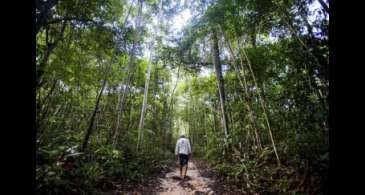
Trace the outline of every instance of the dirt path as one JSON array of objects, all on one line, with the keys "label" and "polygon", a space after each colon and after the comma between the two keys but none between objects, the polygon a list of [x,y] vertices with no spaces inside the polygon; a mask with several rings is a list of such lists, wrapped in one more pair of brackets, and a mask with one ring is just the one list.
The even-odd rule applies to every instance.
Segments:
[{"label": "dirt path", "polygon": [[161,185],[162,189],[156,194],[160,195],[198,195],[202,194],[207,195],[211,195],[215,194],[213,190],[208,186],[212,183],[212,179],[201,176],[199,170],[194,163],[194,161],[189,161],[189,165],[187,173],[187,177],[183,180],[179,177],[180,173],[179,167],[176,167],[175,170],[167,173],[164,178],[159,178]]},{"label": "dirt path", "polygon": [[204,166],[200,160],[196,161],[192,159],[189,161],[189,165],[186,178],[184,180],[180,178],[180,173],[179,166],[172,162],[162,168],[162,172],[150,177],[143,182],[134,186],[131,188],[124,188],[120,186],[114,189],[112,193],[105,193],[104,195],[110,194],[115,195],[184,195],[241,195],[247,193],[243,193],[237,188],[235,186],[229,185],[222,180],[222,178],[217,178],[209,168]]}]

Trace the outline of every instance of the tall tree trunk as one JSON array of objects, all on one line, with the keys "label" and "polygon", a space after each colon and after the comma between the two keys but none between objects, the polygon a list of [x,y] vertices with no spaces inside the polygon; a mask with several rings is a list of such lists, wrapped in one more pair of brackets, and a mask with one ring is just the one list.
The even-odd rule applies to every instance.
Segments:
[{"label": "tall tree trunk", "polygon": [[[147,69],[147,74],[145,84],[144,95],[143,102],[140,119],[138,129],[137,152],[138,151],[142,140],[143,132],[144,120],[147,107],[148,91],[151,74],[151,67],[153,64],[153,58],[152,60],[153,55],[152,55],[155,48],[153,47],[155,46],[152,41],[149,46],[149,50],[150,54],[149,61]],[[159,21],[161,17],[162,1],[163,0],[160,0],[159,11],[158,15]],[[158,34],[157,32],[158,36],[160,34],[159,30],[160,29],[155,27],[155,31],[157,30]],[[155,39],[160,40],[160,37],[159,37],[155,35],[154,38]]]},{"label": "tall tree trunk", "polygon": [[311,49],[314,50],[314,49],[312,46],[305,43],[300,36],[300,31],[299,33],[297,29],[295,29],[292,19],[293,21],[293,18],[289,12],[288,11],[284,11],[284,14],[286,18],[285,21],[285,23],[291,33],[293,37],[295,37],[302,46],[305,52],[307,52],[313,59],[318,66],[325,66],[319,61],[324,61],[319,59],[322,57],[315,54],[311,51]]},{"label": "tall tree trunk", "polygon": [[[170,99],[170,103],[166,109],[167,109],[167,113],[170,114],[171,117],[173,113],[173,111],[172,113],[174,107],[173,106],[174,97],[175,91],[179,81],[180,75],[180,65],[178,68],[177,77],[173,90],[170,96],[171,97]],[[172,129],[173,125],[173,121],[174,120],[170,119],[168,125],[169,125],[169,129]]]},{"label": "tall tree trunk", "polygon": [[222,115],[222,124],[224,131],[226,145],[227,143],[229,129],[228,125],[227,118],[225,103],[225,99],[224,82],[222,73],[222,69],[219,56],[219,51],[217,33],[215,29],[213,29],[212,34],[212,59],[215,69],[217,81],[217,85],[219,94],[220,103],[220,107]]},{"label": "tall tree trunk", "polygon": [[254,24],[251,34],[251,39],[252,47],[255,48],[256,48],[256,36],[257,38],[256,31],[256,27],[257,29],[256,24]]},{"label": "tall tree trunk", "polygon": [[[135,33],[136,38],[137,36],[137,41],[133,42],[132,49],[130,53],[130,58],[128,64],[128,68],[127,72],[128,72],[126,80],[122,86],[120,92],[121,93],[120,97],[118,113],[116,124],[115,128],[113,132],[112,147],[115,148],[117,144],[119,133],[119,129],[122,125],[123,127],[122,120],[122,115],[124,111],[125,102],[129,92],[130,86],[132,84],[132,80],[135,70],[136,67],[135,62],[137,46],[140,42],[141,35],[142,29],[142,14],[143,0],[138,0],[138,14],[135,21],[137,30]],[[125,22],[128,21],[126,17]]]},{"label": "tall tree trunk", "polygon": [[[213,116],[213,123],[214,125],[213,128],[215,134],[217,131],[217,120],[215,112],[214,114],[214,109],[213,110],[212,108],[211,113]],[[216,106],[214,106],[215,109]]]},{"label": "tall tree trunk", "polygon": [[[162,136],[162,132],[163,128],[158,128],[158,122],[159,110],[157,105],[154,101],[153,106],[153,114],[152,129],[157,131],[158,129],[158,135],[161,136]],[[159,76],[158,78],[159,71],[158,67],[156,67],[154,73],[154,82],[153,97],[155,101],[157,94],[159,86],[158,87],[159,81]],[[162,127],[162,125],[159,126]]]},{"label": "tall tree trunk", "polygon": [[257,93],[261,107],[263,111],[264,118],[267,126],[270,137],[274,151],[275,154],[277,159],[277,160],[279,167],[281,163],[277,152],[275,144],[272,133],[270,125],[266,111],[264,104],[264,101],[261,96],[260,92],[260,88],[257,83],[256,78],[252,69],[250,61],[246,53],[244,48],[242,48],[243,50],[244,56],[245,56],[248,63],[249,69],[254,82],[257,89],[258,90],[255,90]]},{"label": "tall tree trunk", "polygon": [[60,130],[63,127],[64,130],[66,119],[67,118],[65,118],[68,114],[72,108],[72,104],[71,101],[67,101],[67,103],[65,103],[65,105],[63,109],[61,110],[56,114],[54,116],[59,118],[61,119],[60,121],[62,122],[57,123],[55,128],[54,126],[53,128],[54,125],[49,128],[52,129],[56,129]]},{"label": "tall tree trunk", "polygon": [[88,142],[93,129],[94,122],[96,114],[98,110],[100,101],[107,82],[107,78],[109,74],[109,71],[111,67],[112,61],[108,66],[105,72],[105,75],[103,83],[99,93],[97,97],[94,109],[90,120],[88,128],[86,131],[85,137],[82,146],[82,151],[85,151],[87,147]]},{"label": "tall tree trunk", "polygon": [[[121,121],[122,119],[121,118],[124,111],[125,102],[126,96],[129,90],[129,85],[121,85],[120,88],[120,92],[119,97],[120,95],[119,102],[117,108],[118,112],[117,115],[116,124],[114,128],[113,135],[112,143],[112,147],[115,148],[117,143],[119,132],[120,125],[122,121]],[[132,73],[128,72],[128,75]],[[128,83],[130,82],[125,82]]]},{"label": "tall tree trunk", "polygon": [[62,24],[60,32],[55,38],[53,42],[49,42],[48,29],[46,29],[46,44],[47,48],[44,54],[37,65],[36,78],[36,89],[40,88],[44,83],[44,81],[42,80],[45,69],[45,67],[48,61],[50,55],[60,40],[62,40],[67,23],[65,20]]},{"label": "tall tree trunk", "polygon": [[57,81],[59,81],[55,79],[50,90],[47,94],[43,100],[41,100],[41,97],[38,98],[36,112],[37,113],[36,118],[36,122],[37,132],[39,135],[42,131],[42,126],[41,124],[44,119],[47,118],[48,110],[53,101],[52,100],[51,96],[53,93],[57,85]]},{"label": "tall tree trunk", "polygon": [[174,97],[174,95],[176,88],[177,87],[180,76],[180,67],[179,65],[178,69],[176,82],[173,89],[172,94],[171,92],[171,97],[170,101],[169,110],[172,110],[173,103]]},{"label": "tall tree trunk", "polygon": [[[116,147],[119,131],[118,131],[120,124],[121,116],[123,112],[125,95],[128,91],[125,87],[129,87],[130,81],[129,83],[131,73],[133,68],[132,68],[134,60],[135,59],[129,59],[127,74],[127,78],[124,82],[123,80],[121,87],[120,85],[120,89],[117,108],[116,107],[117,113],[117,117],[115,126],[112,125],[111,134],[111,139],[108,143],[112,142],[112,147],[114,148]],[[129,18],[133,5],[135,1],[133,0],[130,5],[128,11],[126,18],[125,18],[122,26],[125,27],[126,24]],[[131,58],[134,57],[136,47],[134,42],[132,46]],[[122,85],[125,84],[124,86]]]},{"label": "tall tree trunk", "polygon": [[[321,58],[323,58],[323,57],[319,55],[319,56],[310,51],[310,47],[300,38],[299,33],[294,27],[290,13],[287,11],[284,12],[284,13],[287,18],[286,23],[287,26],[292,35],[292,36],[296,37],[298,41],[302,46],[304,50],[308,55],[312,57],[312,58],[319,67],[325,67],[327,66],[326,63],[320,63],[323,62],[327,61]],[[322,93],[320,89],[317,85],[316,82],[312,82],[313,79],[311,79],[312,75],[308,68],[307,67],[304,63],[306,71],[308,72],[308,76],[307,76],[309,84],[310,87],[313,91],[318,97],[321,103],[322,108],[325,109],[326,109],[326,107],[325,98],[321,95]],[[314,90],[314,88],[312,88],[311,83],[312,83],[316,86]],[[312,51],[314,49],[311,44]]]},{"label": "tall tree trunk", "polygon": [[[262,146],[260,137],[258,131],[258,129],[256,125],[254,112],[252,110],[249,104],[253,102],[249,101],[249,96],[247,88],[247,84],[245,74],[240,74],[239,75],[240,71],[236,65],[235,62],[236,62],[236,58],[231,46],[230,42],[226,36],[225,37],[226,43],[228,47],[229,51],[230,54],[233,61],[233,66],[235,69],[236,74],[239,80],[241,87],[245,93],[244,97],[243,98],[240,96],[239,96],[241,101],[242,101],[245,106],[249,116],[248,116],[250,123],[251,127],[253,130],[255,135],[254,140],[253,140],[256,146],[259,150],[262,150]],[[243,60],[241,56],[240,59],[240,60],[242,71],[244,71],[243,66]],[[247,101],[245,102],[243,101],[244,98]],[[241,77],[242,75],[243,79]],[[249,136],[249,131],[248,134]]]},{"label": "tall tree trunk", "polygon": [[[137,151],[138,151],[141,141],[141,137],[143,132],[142,131],[144,124],[144,120],[145,114],[147,107],[148,90],[149,86],[151,72],[152,60],[152,55],[150,55],[149,63],[148,63],[146,79],[145,84],[144,95],[143,102],[142,106],[140,119],[138,129],[138,136],[137,147]],[[151,53],[153,52],[151,51],[150,51]]]}]

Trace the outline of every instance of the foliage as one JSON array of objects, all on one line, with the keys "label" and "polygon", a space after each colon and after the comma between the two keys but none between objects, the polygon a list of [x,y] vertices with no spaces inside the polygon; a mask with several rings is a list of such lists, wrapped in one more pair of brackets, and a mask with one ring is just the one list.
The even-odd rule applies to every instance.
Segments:
[{"label": "foliage", "polygon": [[[37,77],[36,109],[37,135],[37,194],[97,194],[115,188],[114,184],[136,184],[171,158],[177,136],[181,131],[185,131],[191,141],[194,155],[210,163],[219,175],[252,194],[318,193],[324,191],[328,178],[328,155],[329,73],[328,18],[325,9],[309,10],[313,0],[236,1],[224,0],[200,1],[165,1],[148,0],[122,1],[111,0],[79,1],[60,0],[52,6],[53,1],[37,2],[51,7],[37,5],[36,65]],[[172,18],[187,9],[192,12],[192,18],[180,34],[172,34]],[[141,116],[145,84],[149,85],[146,114]],[[228,136],[223,132],[222,119],[226,113],[229,126]],[[217,36],[219,52],[213,53],[213,31]],[[213,67],[221,67],[223,71],[223,80],[216,77]],[[219,95],[219,82],[224,83],[224,102]],[[151,59],[144,52],[153,43]],[[148,84],[146,73],[149,64],[151,68],[151,78]],[[212,55],[219,58],[220,64],[213,66]],[[138,133],[140,129],[142,143],[137,151]],[[222,111],[221,102],[225,103],[226,111]],[[141,119],[144,125],[139,129]]]}]

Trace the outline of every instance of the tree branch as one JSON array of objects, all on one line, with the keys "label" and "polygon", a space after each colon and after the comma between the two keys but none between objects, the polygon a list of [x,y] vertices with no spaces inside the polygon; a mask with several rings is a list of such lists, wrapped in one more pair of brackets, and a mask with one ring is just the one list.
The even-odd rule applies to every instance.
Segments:
[{"label": "tree branch", "polygon": [[95,21],[91,19],[85,18],[70,17],[64,16],[66,17],[58,18],[54,19],[47,22],[46,25],[57,23],[64,21],[74,21],[83,22],[85,23],[90,22],[97,25],[103,24],[105,23]]},{"label": "tree branch", "polygon": [[318,0],[321,5],[327,13],[328,15],[329,13],[329,8],[326,3],[322,0]]}]

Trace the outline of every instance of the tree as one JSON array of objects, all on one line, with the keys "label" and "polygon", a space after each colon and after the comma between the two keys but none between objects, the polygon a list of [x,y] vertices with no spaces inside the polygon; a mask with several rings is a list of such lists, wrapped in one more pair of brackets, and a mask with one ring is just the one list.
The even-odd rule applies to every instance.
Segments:
[{"label": "tree", "polygon": [[212,35],[212,59],[215,69],[217,80],[217,86],[219,93],[220,106],[222,115],[222,124],[225,136],[225,141],[227,145],[228,134],[228,130],[229,132],[227,117],[225,104],[225,100],[224,83],[222,73],[222,69],[219,57],[219,51],[217,34],[216,30],[213,30]]},{"label": "tree", "polygon": [[90,122],[88,127],[86,131],[85,138],[82,145],[82,151],[85,151],[90,137],[92,132],[95,119],[95,117],[99,108],[100,101],[106,85],[108,76],[109,76],[110,69],[111,65],[108,65],[105,72],[105,77],[102,84],[100,91],[96,99],[96,101],[94,109],[92,115],[90,119]]}]

